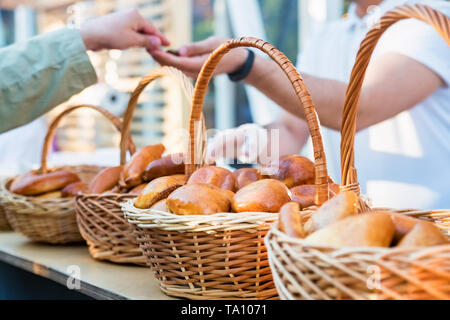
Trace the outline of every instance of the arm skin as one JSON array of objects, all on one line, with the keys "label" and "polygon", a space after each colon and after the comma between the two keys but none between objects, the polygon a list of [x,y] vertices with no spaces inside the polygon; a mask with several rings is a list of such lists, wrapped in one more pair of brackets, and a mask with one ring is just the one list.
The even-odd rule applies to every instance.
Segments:
[{"label": "arm skin", "polygon": [[[361,130],[392,117],[403,111],[411,108],[430,95],[436,90],[443,85],[442,79],[435,73],[420,63],[406,56],[393,53],[387,53],[380,56],[368,67],[359,103],[357,118],[357,130]],[[309,136],[309,131],[298,99],[287,77],[279,66],[274,61],[256,55],[252,70],[244,81],[258,89],[285,110],[280,117],[265,128],[279,128],[280,140],[280,155],[299,153]],[[301,74],[312,97],[322,125],[340,131],[341,120],[347,85],[343,82],[315,77],[307,74]],[[179,49],[179,56],[172,55],[160,50],[155,50],[150,54],[162,65],[171,65],[181,70],[191,77],[196,77],[210,53],[228,39],[213,37],[202,41],[186,45]],[[244,48],[235,48],[225,55],[215,70],[215,74],[230,73],[238,69],[245,61],[248,54]]]},{"label": "arm skin", "polygon": [[149,52],[156,50],[162,45],[170,45],[169,41],[148,21],[135,10],[119,12],[88,20],[81,26],[79,31],[74,29],[63,29],[50,33],[34,37],[23,43],[19,43],[0,49],[0,70],[2,75],[0,79],[0,133],[4,132],[25,124],[35,119],[88,86],[94,84],[97,79],[95,72],[89,60],[86,50],[116,49],[124,49],[134,47],[143,47]]},{"label": "arm skin", "polygon": [[[361,93],[357,117],[357,130],[363,129],[392,117],[403,111],[408,110],[426,98],[443,85],[442,79],[435,73],[420,63],[408,57],[394,53],[386,53],[377,58],[368,68]],[[280,68],[273,62],[269,63],[266,59],[258,57],[255,61],[255,65],[245,82],[255,87],[265,94],[275,102],[287,110],[303,119],[304,115],[302,109],[298,107],[298,99],[293,91],[288,79]],[[340,130],[342,110],[344,103],[347,83],[315,77],[305,74],[301,74],[312,97],[322,125],[333,129]]]},{"label": "arm skin", "polygon": [[[368,68],[362,90],[357,117],[357,130],[363,129],[394,116],[403,111],[411,108],[426,98],[443,85],[442,79],[434,72],[415,60],[403,55],[394,53],[387,53],[378,57]],[[256,55],[253,67],[245,82],[255,87],[280,106],[291,113],[303,119],[304,115],[302,109],[289,81],[279,66],[275,62]],[[347,83],[301,74],[315,104],[322,125],[339,131]],[[213,37],[205,40],[187,45],[181,48],[179,57],[157,50],[152,52],[153,57],[161,64],[174,66],[180,69],[192,77],[196,77],[201,67],[211,52],[227,39]],[[215,74],[228,73],[235,71],[243,64],[247,56],[247,51],[241,47],[232,50],[224,57],[215,70]]]}]

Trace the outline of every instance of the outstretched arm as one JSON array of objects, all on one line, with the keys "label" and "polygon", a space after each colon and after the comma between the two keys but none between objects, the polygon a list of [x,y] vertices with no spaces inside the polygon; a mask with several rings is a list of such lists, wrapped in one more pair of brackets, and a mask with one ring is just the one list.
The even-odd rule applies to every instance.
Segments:
[{"label": "outstretched arm", "polygon": [[[384,53],[376,58],[374,62],[369,65],[362,90],[358,112],[357,130],[360,130],[392,117],[399,113],[412,107],[423,100],[444,84],[443,80],[433,71],[419,62],[402,54],[394,53]],[[279,66],[273,61],[257,56],[252,69],[245,82],[255,87],[283,108],[293,114],[304,119],[303,111],[288,79]],[[307,74],[301,74],[304,80],[313,100],[322,125],[339,131],[347,84],[343,82],[315,77]],[[180,56],[172,55],[156,49],[152,54],[157,61],[164,65],[171,65],[181,69],[189,75],[195,77],[211,52],[226,40],[222,38],[210,38],[203,41],[187,45],[179,50]],[[244,64],[248,52],[240,47],[232,50],[224,57],[215,71],[216,74],[233,72]]]},{"label": "outstretched arm", "polygon": [[132,47],[144,47],[150,52],[157,49],[161,45],[169,45],[168,40],[148,21],[141,16],[136,10],[125,12],[120,12],[87,21],[79,30],[71,29],[64,29],[32,38],[28,41],[15,44],[0,50],[0,133],[25,124],[35,119],[88,86],[94,84],[97,80],[96,75],[85,50],[117,49],[124,49]]}]

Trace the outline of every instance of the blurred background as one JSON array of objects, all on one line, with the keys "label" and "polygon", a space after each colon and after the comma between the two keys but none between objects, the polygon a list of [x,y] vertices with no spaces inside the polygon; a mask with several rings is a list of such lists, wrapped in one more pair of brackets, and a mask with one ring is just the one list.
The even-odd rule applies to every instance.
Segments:
[{"label": "blurred background", "polygon": [[[5,46],[32,36],[81,22],[92,17],[119,10],[135,7],[167,35],[174,48],[188,42],[203,39],[214,34],[228,37],[253,36],[266,39],[286,54],[295,64],[298,54],[309,38],[323,23],[342,17],[348,7],[348,2],[343,0],[92,0],[81,1],[61,0],[0,0],[0,46]],[[0,155],[0,162],[7,163],[16,170],[35,165],[39,161],[41,147],[48,120],[66,106],[78,103],[98,104],[119,115],[125,110],[129,95],[141,77],[158,66],[145,51],[140,49],[121,51],[113,50],[88,53],[98,75],[99,83],[85,90],[45,116],[25,126],[0,135],[0,149],[7,150]],[[188,104],[177,84],[168,79],[162,79],[149,87],[142,96],[133,120],[132,135],[138,147],[163,141],[169,152],[182,151],[184,146],[181,140],[174,135],[174,129],[187,126]],[[239,84],[231,83],[226,76],[218,76],[214,81],[208,93],[204,108],[207,128],[226,129],[250,121],[266,125],[274,116],[278,108],[261,94],[252,88]],[[118,145],[119,135],[110,124],[91,110],[80,110],[65,119],[55,139],[54,149],[61,152],[76,152],[78,159],[83,152],[113,148]],[[98,156],[114,164],[119,160],[108,153]],[[17,148],[18,144],[28,148]]]}]

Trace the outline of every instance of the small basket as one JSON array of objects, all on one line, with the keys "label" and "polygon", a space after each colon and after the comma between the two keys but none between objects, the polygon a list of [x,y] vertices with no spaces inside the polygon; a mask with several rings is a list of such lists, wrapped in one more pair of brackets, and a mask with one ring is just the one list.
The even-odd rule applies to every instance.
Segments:
[{"label": "small basket", "polygon": [[[314,246],[308,244],[302,239],[290,237],[278,230],[278,224],[274,224],[265,240],[269,251],[269,259],[278,292],[282,299],[442,299],[450,299],[450,245],[446,245],[420,248],[390,248]],[[359,185],[356,178],[356,170],[354,166],[354,140],[358,102],[366,69],[378,40],[386,29],[397,21],[410,18],[415,18],[431,24],[445,39],[450,45],[450,19],[436,10],[424,5],[405,5],[389,11],[382,17],[377,25],[370,30],[361,44],[352,73],[347,92],[343,113],[341,149],[341,174],[343,189],[355,190],[359,195]],[[450,210],[427,211],[423,210],[405,210],[383,209],[434,222],[448,237],[450,229]],[[311,212],[304,212],[306,220]]]},{"label": "small basket", "polygon": [[[21,233],[34,241],[55,244],[61,244],[79,242],[83,241],[77,226],[74,207],[74,198],[40,199],[35,197],[25,196],[13,193],[9,191],[9,187],[16,177],[4,180],[0,186],[0,201],[6,212],[7,218],[10,224],[14,230]],[[59,123],[65,115],[79,108],[85,107],[90,108],[99,112],[106,116],[120,130],[122,123],[118,118],[100,107],[89,105],[78,105],[67,108],[56,117],[50,125],[44,141],[41,160],[41,166],[38,170],[39,173],[46,173],[50,171],[47,167],[47,158],[54,134]],[[82,181],[89,182],[102,168],[98,166],[88,165],[79,165],[75,166],[64,166],[51,169],[67,169],[77,173]]]},{"label": "small basket", "polygon": [[[209,215],[191,215],[183,216],[149,209],[143,210],[135,208],[132,201],[125,202],[122,208],[128,220],[135,228],[137,238],[160,284],[160,288],[168,295],[192,299],[278,299],[268,261],[264,238],[272,223],[278,219],[278,213],[255,212],[239,213],[221,213]],[[264,52],[284,70],[303,106],[310,127],[315,155],[316,182],[318,193],[316,198],[319,205],[328,198],[328,178],[318,120],[311,99],[299,74],[285,55],[263,40],[252,38],[242,38],[229,41],[215,50],[203,66],[196,83],[190,117],[188,151],[186,155],[186,175],[187,179],[202,163],[204,146],[199,140],[201,136],[200,122],[203,103],[208,85],[214,70],[220,60],[229,50],[239,47],[254,47]],[[296,114],[300,110],[290,110]]]},{"label": "small basket", "polygon": [[[135,195],[114,193],[94,194],[88,194],[80,193],[76,198],[76,206],[78,226],[83,237],[86,241],[89,247],[89,252],[94,259],[100,260],[104,260],[116,263],[130,263],[145,266],[147,260],[139,246],[133,233],[133,228],[126,220],[121,209],[120,203],[136,197]],[[158,78],[165,76],[170,76],[180,83],[188,100],[192,98],[193,87],[190,81],[179,70],[169,67],[162,67],[150,73],[141,80],[131,96],[124,118],[124,124],[122,136],[128,136],[134,111],[137,105],[138,99],[143,90],[153,81]],[[127,138],[121,139],[121,156],[120,163],[124,165],[126,160]]]}]

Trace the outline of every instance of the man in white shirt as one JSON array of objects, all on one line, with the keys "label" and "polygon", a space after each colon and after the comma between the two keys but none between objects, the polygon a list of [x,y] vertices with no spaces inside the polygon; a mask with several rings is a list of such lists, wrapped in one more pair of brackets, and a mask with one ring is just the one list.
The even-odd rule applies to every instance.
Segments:
[{"label": "man in white shirt", "polygon": [[[410,19],[396,23],[381,38],[367,71],[359,105],[355,146],[355,163],[362,192],[370,197],[376,206],[431,208],[450,208],[450,75],[450,48],[434,29],[422,22]],[[334,180],[339,181],[340,158],[339,153],[340,136],[339,131],[346,88],[360,43],[375,20],[373,14],[382,14],[398,5],[421,2],[429,5],[450,16],[450,4],[442,1],[368,0],[354,0],[346,18],[328,25],[316,35],[300,56],[298,67],[312,96],[322,125],[329,174]],[[257,88],[285,109],[298,116],[303,117],[291,85],[277,65],[262,58],[256,57],[252,69],[244,81]],[[180,48],[180,57],[172,56],[159,51],[153,53],[156,60],[163,64],[173,65],[193,76],[197,74],[209,53],[224,40],[212,38]],[[308,130],[304,121],[286,112],[266,128],[280,128],[281,154],[298,153],[306,142]],[[231,73],[240,68],[249,54],[243,49],[235,49],[222,60],[215,73]],[[378,9],[367,15],[367,10],[372,5],[378,5]]]}]

